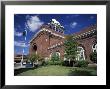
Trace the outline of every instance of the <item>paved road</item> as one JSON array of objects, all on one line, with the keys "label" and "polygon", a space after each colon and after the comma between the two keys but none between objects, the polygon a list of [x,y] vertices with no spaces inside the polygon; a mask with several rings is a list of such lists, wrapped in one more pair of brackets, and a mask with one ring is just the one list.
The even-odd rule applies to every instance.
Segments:
[{"label": "paved road", "polygon": [[26,68],[26,66],[25,65],[21,66],[21,63],[18,63],[14,64],[14,69]]},{"label": "paved road", "polygon": [[14,64],[14,69],[27,68],[32,68],[34,67],[30,64],[23,64],[21,67],[21,63],[18,63]]}]

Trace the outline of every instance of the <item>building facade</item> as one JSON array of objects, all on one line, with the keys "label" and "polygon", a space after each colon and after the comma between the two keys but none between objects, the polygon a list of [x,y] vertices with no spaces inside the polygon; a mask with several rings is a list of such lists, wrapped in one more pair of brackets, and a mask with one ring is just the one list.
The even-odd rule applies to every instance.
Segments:
[{"label": "building facade", "polygon": [[[30,56],[33,53],[39,54],[40,55],[46,59],[50,59],[53,53],[57,53],[62,60],[63,60],[67,59],[64,56],[65,51],[64,44],[63,46],[65,40],[64,27],[60,25],[60,23],[53,20],[49,23],[44,25],[42,25],[41,29],[37,32],[31,40],[30,42],[30,46],[29,50]],[[78,54],[76,60],[86,60],[90,62],[91,62],[90,58],[90,54],[94,51],[96,51],[97,45],[97,26],[95,25],[91,25],[93,26],[88,27],[83,30],[82,30],[79,32],[73,34],[73,40],[76,40],[79,45],[78,46]]]}]

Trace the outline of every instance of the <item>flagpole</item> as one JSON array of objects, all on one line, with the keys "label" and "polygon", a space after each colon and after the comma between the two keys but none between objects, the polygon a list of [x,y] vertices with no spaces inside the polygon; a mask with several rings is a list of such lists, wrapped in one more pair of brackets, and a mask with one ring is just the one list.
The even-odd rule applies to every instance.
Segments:
[{"label": "flagpole", "polygon": [[21,64],[21,68],[23,65],[23,60],[24,48],[23,49],[22,55]]},{"label": "flagpole", "polygon": [[[21,63],[21,68],[23,65],[23,60],[24,48],[23,48],[22,56]],[[25,38],[25,40],[26,42],[26,38],[27,32],[25,29],[25,36],[24,34]],[[25,42],[24,43],[24,47],[25,47]]]}]

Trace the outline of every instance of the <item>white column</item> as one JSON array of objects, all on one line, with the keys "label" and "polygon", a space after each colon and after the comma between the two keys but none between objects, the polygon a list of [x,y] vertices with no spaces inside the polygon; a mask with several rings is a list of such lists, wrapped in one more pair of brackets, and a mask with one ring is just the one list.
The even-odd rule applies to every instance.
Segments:
[{"label": "white column", "polygon": [[85,61],[85,56],[84,51],[83,49],[83,57]]}]

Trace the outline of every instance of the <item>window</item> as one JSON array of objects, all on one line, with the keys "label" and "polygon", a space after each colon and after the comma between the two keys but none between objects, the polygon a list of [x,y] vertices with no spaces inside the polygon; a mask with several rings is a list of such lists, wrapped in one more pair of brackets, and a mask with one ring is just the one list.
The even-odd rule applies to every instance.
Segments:
[{"label": "window", "polygon": [[97,44],[93,44],[92,47],[93,52],[97,52]]},{"label": "window", "polygon": [[60,58],[60,52],[55,52],[50,54],[50,58],[52,58],[52,56],[56,56],[56,57]]},{"label": "window", "polygon": [[37,45],[34,43],[32,47],[33,50],[36,51],[37,51]]},{"label": "window", "polygon": [[76,60],[85,60],[85,56],[83,47],[78,47],[77,53],[78,51]]}]

